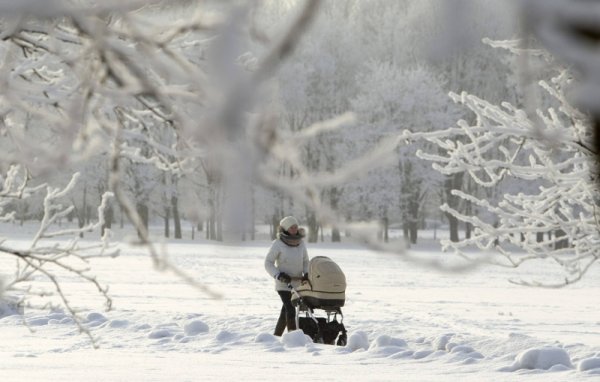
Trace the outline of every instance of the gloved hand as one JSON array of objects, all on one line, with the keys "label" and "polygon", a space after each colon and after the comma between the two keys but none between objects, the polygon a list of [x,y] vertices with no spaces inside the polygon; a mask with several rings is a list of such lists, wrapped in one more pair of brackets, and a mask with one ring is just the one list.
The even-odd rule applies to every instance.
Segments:
[{"label": "gloved hand", "polygon": [[291,277],[284,272],[280,272],[277,276],[276,278],[280,281],[287,284],[291,282]]}]

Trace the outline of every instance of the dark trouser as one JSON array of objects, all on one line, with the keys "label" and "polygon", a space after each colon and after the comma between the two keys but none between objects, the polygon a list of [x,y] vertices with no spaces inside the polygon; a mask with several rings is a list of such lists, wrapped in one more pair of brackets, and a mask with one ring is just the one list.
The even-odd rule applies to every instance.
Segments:
[{"label": "dark trouser", "polygon": [[277,322],[275,330],[274,335],[281,336],[287,324],[288,332],[296,330],[295,315],[295,309],[291,302],[291,291],[277,291],[283,303],[283,305],[281,309],[279,318]]}]

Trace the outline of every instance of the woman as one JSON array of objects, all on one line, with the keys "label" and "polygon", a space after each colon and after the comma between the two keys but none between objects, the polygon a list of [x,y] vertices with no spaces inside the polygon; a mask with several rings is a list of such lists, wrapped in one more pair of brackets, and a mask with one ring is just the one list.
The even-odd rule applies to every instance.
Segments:
[{"label": "woman", "polygon": [[275,288],[279,295],[283,303],[278,321],[275,330],[274,335],[281,336],[287,324],[288,333],[296,329],[295,314],[295,309],[291,302],[291,292],[288,286],[290,283],[295,287],[299,285],[302,278],[307,276],[309,264],[309,260],[306,247],[303,241],[304,231],[299,229],[297,219],[292,216],[286,216],[280,222],[276,240],[274,240],[268,253],[265,260],[265,268],[269,275],[275,279]]}]

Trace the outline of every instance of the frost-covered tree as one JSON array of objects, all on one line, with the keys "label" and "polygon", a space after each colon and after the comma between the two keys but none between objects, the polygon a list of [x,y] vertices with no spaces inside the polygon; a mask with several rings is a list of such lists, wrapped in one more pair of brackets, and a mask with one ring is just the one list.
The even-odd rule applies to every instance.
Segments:
[{"label": "frost-covered tree", "polygon": [[[445,174],[465,172],[482,187],[502,187],[506,191],[500,200],[491,200],[456,190],[452,194],[477,206],[481,212],[476,216],[470,216],[446,205],[442,208],[462,221],[471,223],[474,227],[472,237],[456,242],[444,242],[444,246],[469,259],[464,249],[473,246],[485,251],[498,251],[506,260],[503,265],[517,267],[526,262],[543,259],[555,262],[565,270],[564,280],[550,282],[546,280],[543,285],[560,286],[572,283],[580,279],[597,259],[598,233],[597,205],[598,191],[592,172],[594,152],[591,135],[585,116],[571,106],[562,94],[572,79],[566,70],[549,82],[541,82],[541,86],[557,100],[557,106],[544,110],[538,109],[534,117],[508,103],[494,105],[467,93],[453,95],[454,99],[474,112],[476,116],[474,125],[462,120],[458,122],[457,127],[431,134],[426,138],[440,147],[441,154],[419,153],[424,158],[433,161],[437,170]],[[520,283],[537,284],[540,280],[514,280]],[[533,189],[526,186],[532,182],[539,185]],[[458,136],[464,139],[447,139]]]},{"label": "frost-covered tree", "polygon": [[[363,59],[360,55],[355,39],[357,33],[352,30],[357,16],[353,0],[343,2],[327,2],[323,4],[321,11],[305,40],[300,45],[294,60],[283,65],[277,77],[277,90],[278,110],[282,114],[281,123],[291,131],[300,131],[309,127],[319,121],[336,117],[343,114],[349,110],[349,101],[356,90],[355,74]],[[316,135],[304,144],[301,160],[306,167],[312,171],[323,171],[332,172],[343,165],[346,160],[351,157],[348,153],[353,151],[354,140],[347,130],[342,133],[328,133]],[[339,202],[345,188],[342,183],[315,191],[335,210],[339,210]],[[322,222],[317,217],[315,211],[309,208],[305,212],[308,225],[308,241],[315,241]],[[332,227],[332,237],[335,242],[340,239],[335,220],[327,223]],[[284,167],[281,172],[286,176],[295,176],[294,171]],[[331,26],[334,19],[335,27]]]},{"label": "frost-covered tree", "polygon": [[[438,78],[435,73],[423,67],[417,67],[413,69],[404,69],[387,62],[371,62],[365,69],[365,73],[361,74],[358,81],[362,86],[361,92],[352,100],[353,109],[358,113],[360,123],[372,143],[376,143],[378,137],[389,136],[402,129],[406,129],[416,132],[425,132],[434,130],[438,126],[442,126],[459,116],[458,112],[445,93]],[[385,189],[396,187],[395,194],[399,201],[400,214],[406,238],[416,244],[418,228],[423,218],[423,208],[427,198],[437,198],[435,190],[441,188],[441,178],[432,172],[428,163],[415,156],[416,150],[426,148],[420,142],[407,146],[400,146],[398,150],[397,169],[387,174],[377,186]],[[396,178],[395,182],[386,180]]]}]

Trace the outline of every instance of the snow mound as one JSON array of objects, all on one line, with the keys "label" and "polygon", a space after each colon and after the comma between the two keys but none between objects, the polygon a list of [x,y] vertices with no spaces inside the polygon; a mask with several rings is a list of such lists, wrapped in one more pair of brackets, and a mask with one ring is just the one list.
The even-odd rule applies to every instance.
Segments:
[{"label": "snow mound", "polygon": [[124,328],[128,326],[129,325],[129,321],[128,320],[118,319],[116,320],[112,320],[109,324],[110,327],[113,328]]},{"label": "snow mound", "polygon": [[193,320],[186,322],[184,325],[184,334],[187,336],[193,336],[197,335],[201,333],[206,333],[209,331],[209,327],[207,324],[200,320]]},{"label": "snow mound", "polygon": [[303,331],[298,329],[291,332],[287,332],[282,336],[281,340],[284,345],[290,347],[298,347],[305,346],[308,344],[312,344],[313,342],[309,336],[305,335]]},{"label": "snow mound", "polygon": [[95,321],[99,321],[103,322],[107,321],[107,319],[103,314],[95,312],[90,312],[86,317],[86,318],[88,322]]},{"label": "snow mound", "polygon": [[422,359],[427,357],[434,353],[434,351],[430,350],[420,350],[422,351],[417,351],[412,355],[413,359]]},{"label": "snow mound", "polygon": [[156,329],[150,332],[147,338],[154,339],[172,338],[175,334],[171,329],[165,328],[159,328],[161,329]]},{"label": "snow mound", "polygon": [[278,338],[272,334],[264,332],[260,333],[255,337],[254,342],[257,343],[272,343],[278,341]]},{"label": "snow mound", "polygon": [[434,339],[433,344],[434,351],[435,350],[448,350],[446,347],[449,342],[449,341],[453,336],[453,334],[444,334]]},{"label": "snow mound", "polygon": [[387,358],[394,359],[400,359],[409,358],[413,356],[414,355],[414,351],[410,350],[405,350],[394,353]]},{"label": "snow mound", "polygon": [[390,346],[404,348],[408,346],[405,340],[391,337],[387,335],[379,335],[373,342],[370,347],[370,349],[382,348],[383,347],[388,347]]},{"label": "snow mound", "polygon": [[91,312],[86,316],[86,320],[88,324],[88,326],[94,327],[95,326],[99,326],[103,324],[109,320],[103,315],[103,314],[95,312]]},{"label": "snow mound", "polygon": [[452,356],[452,360],[459,362],[466,365],[475,363],[484,358],[483,354],[482,354],[470,346],[462,344],[463,345],[459,345],[447,346],[449,352]]},{"label": "snow mound", "polygon": [[591,357],[593,358],[589,358],[581,360],[578,364],[577,369],[579,371],[587,371],[595,369],[599,369],[600,371],[600,357]]},{"label": "snow mound", "polygon": [[369,347],[369,342],[368,335],[362,331],[358,331],[349,336],[346,348],[352,350],[350,351],[355,351],[360,349],[367,350]]},{"label": "snow mound", "polygon": [[37,316],[26,319],[26,322],[28,326],[40,326],[47,325],[49,320],[50,319],[46,316]]},{"label": "snow mound", "polygon": [[450,350],[450,353],[467,353],[465,354],[473,353],[476,351],[471,347],[467,345],[455,345],[457,346],[453,346]]},{"label": "snow mound", "polygon": [[235,341],[238,337],[238,335],[230,331],[226,330],[222,330],[216,335],[215,340],[220,343],[226,343]]},{"label": "snow mound", "polygon": [[142,323],[144,324],[139,324],[135,325],[134,330],[137,331],[144,331],[150,329],[151,329],[151,325],[150,325],[146,323]]},{"label": "snow mound", "polygon": [[391,337],[387,335],[380,335],[374,340],[369,348],[369,352],[385,356],[389,356],[406,350],[407,344],[403,339],[395,338]]},{"label": "snow mound", "polygon": [[518,354],[515,361],[511,367],[501,369],[501,371],[514,371],[522,369],[540,369],[554,371],[560,371],[571,368],[573,367],[569,355],[564,349],[556,347],[541,347],[528,349]]}]

